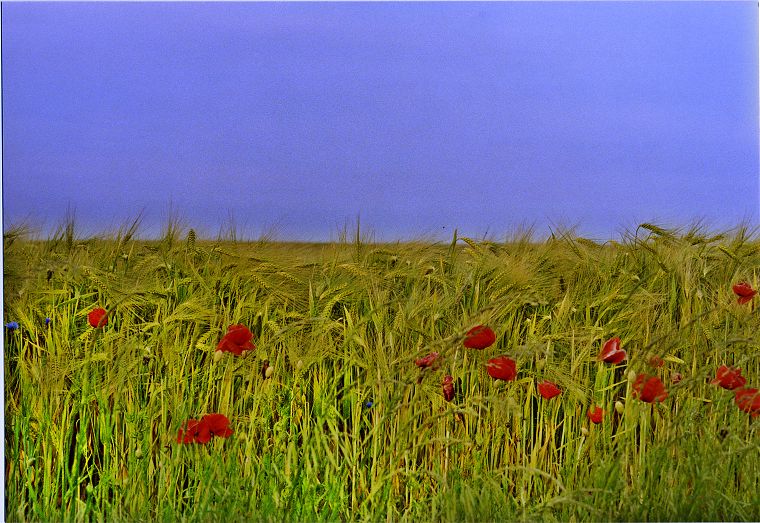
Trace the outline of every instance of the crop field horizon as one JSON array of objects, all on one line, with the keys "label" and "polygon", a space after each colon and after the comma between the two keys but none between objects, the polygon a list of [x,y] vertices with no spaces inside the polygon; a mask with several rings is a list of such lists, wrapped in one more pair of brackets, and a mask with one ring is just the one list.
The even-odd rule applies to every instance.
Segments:
[{"label": "crop field horizon", "polygon": [[111,235],[80,239],[71,221],[46,240],[34,239],[23,227],[4,230],[4,323],[6,520],[14,521],[760,521],[760,294],[760,239],[745,226],[719,233],[696,226],[676,231],[645,223],[617,240],[600,243],[563,233],[538,241],[526,233],[501,242],[456,236],[445,242],[372,243],[357,230],[331,243],[237,241],[234,234],[213,240],[199,238],[194,230],[169,222],[161,239],[137,240],[138,219]]}]

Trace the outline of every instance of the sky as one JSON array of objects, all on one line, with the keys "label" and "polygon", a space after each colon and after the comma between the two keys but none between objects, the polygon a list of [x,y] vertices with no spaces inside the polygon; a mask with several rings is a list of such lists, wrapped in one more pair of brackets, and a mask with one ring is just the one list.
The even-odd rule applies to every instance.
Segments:
[{"label": "sky", "polygon": [[2,162],[4,227],[25,222],[49,232],[73,210],[80,233],[112,231],[142,212],[142,236],[157,235],[170,215],[210,237],[234,223],[240,238],[269,234],[280,240],[329,241],[356,224],[378,241],[451,237],[455,228],[463,235],[501,239],[521,227],[532,226],[539,236],[567,227],[590,239],[611,239],[645,221],[678,228],[700,220],[718,230],[760,221],[758,153],[758,2],[722,2],[168,3],[2,3]]}]

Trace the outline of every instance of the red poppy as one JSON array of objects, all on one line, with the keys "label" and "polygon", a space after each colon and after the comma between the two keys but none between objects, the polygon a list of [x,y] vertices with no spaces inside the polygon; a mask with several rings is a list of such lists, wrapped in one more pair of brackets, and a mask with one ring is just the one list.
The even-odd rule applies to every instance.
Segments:
[{"label": "red poppy", "polygon": [[94,328],[100,328],[108,324],[108,314],[106,310],[102,308],[96,308],[88,313],[88,321],[90,325]]},{"label": "red poppy", "polygon": [[738,368],[733,368],[721,365],[717,370],[715,379],[710,383],[715,384],[719,384],[723,389],[732,390],[742,387],[746,384],[746,379],[741,376],[741,370]]},{"label": "red poppy", "polygon": [[554,398],[562,393],[562,390],[555,384],[546,380],[538,384],[537,387],[539,393],[543,398],[548,399]]},{"label": "red poppy", "polygon": [[601,360],[607,363],[617,364],[622,362],[626,357],[626,352],[620,348],[621,341],[619,337],[616,337],[606,341],[598,357]]},{"label": "red poppy", "polygon": [[201,422],[205,422],[211,435],[226,438],[233,434],[233,431],[229,427],[230,422],[228,418],[222,414],[214,413],[203,416]]},{"label": "red poppy", "polygon": [[236,355],[240,355],[247,350],[254,350],[255,347],[251,341],[253,337],[253,335],[247,327],[241,324],[236,325],[231,325],[228,329],[227,334],[222,338],[217,347],[216,351],[231,352]]},{"label": "red poppy", "polygon": [[439,352],[434,352],[422,358],[415,360],[416,365],[421,368],[427,368],[432,366],[435,362],[439,356]]},{"label": "red poppy", "polygon": [[196,443],[204,444],[211,440],[212,435],[210,431],[208,423],[204,420],[189,419],[179,430],[176,442],[185,444]]},{"label": "red poppy", "polygon": [[737,300],[739,304],[743,304],[749,302],[756,295],[758,291],[753,289],[750,284],[745,281],[742,281],[732,286],[734,294],[738,296]]},{"label": "red poppy", "polygon": [[454,389],[453,378],[451,375],[447,375],[443,378],[442,387],[444,397],[447,402],[451,402],[454,397]]},{"label": "red poppy", "polygon": [[598,424],[602,422],[604,413],[603,409],[596,405],[593,409],[589,409],[587,413],[588,419],[595,424]]},{"label": "red poppy", "polygon": [[474,327],[467,332],[464,341],[464,346],[467,348],[482,350],[490,346],[495,342],[496,338],[494,331],[489,326],[479,325]]},{"label": "red poppy", "polygon": [[507,356],[500,356],[488,360],[487,369],[489,375],[493,378],[497,380],[511,381],[515,379],[517,374],[516,366],[516,362]]},{"label": "red poppy", "polygon": [[666,399],[668,394],[662,381],[657,377],[642,374],[637,376],[633,385],[634,397],[638,397],[643,401],[649,403],[656,402],[660,402]]},{"label": "red poppy", "polygon": [[663,366],[665,362],[661,357],[657,356],[652,356],[649,361],[650,366],[657,368],[659,368]]},{"label": "red poppy", "polygon": [[750,414],[753,418],[760,415],[760,390],[755,388],[746,388],[742,389],[735,390],[735,402],[739,409]]}]

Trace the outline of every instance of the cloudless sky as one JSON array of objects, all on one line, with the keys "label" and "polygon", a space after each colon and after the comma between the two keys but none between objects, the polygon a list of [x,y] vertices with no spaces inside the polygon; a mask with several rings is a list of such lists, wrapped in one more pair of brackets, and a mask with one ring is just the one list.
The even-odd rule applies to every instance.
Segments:
[{"label": "cloudless sky", "polygon": [[279,239],[329,240],[358,217],[381,240],[462,234],[502,237],[521,224],[535,224],[539,234],[558,224],[577,225],[576,233],[604,240],[644,220],[676,227],[700,218],[719,228],[735,226],[743,219],[758,224],[758,2],[256,3],[55,3],[2,3],[3,212],[6,226],[29,219],[49,230],[73,207],[80,227],[93,232],[115,227],[144,210],[143,234],[156,234],[172,208],[190,226],[214,236],[232,215],[241,233],[253,236],[274,229]]}]

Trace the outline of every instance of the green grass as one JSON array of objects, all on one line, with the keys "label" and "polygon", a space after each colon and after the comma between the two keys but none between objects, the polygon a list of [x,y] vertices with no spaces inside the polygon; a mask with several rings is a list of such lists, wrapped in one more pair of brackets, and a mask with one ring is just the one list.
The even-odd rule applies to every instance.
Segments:
[{"label": "green grass", "polygon": [[[18,321],[18,331],[5,331],[6,463],[6,516],[10,521],[93,520],[105,521],[392,520],[459,521],[760,520],[759,421],[736,409],[731,393],[709,383],[719,364],[739,365],[751,386],[760,386],[760,344],[757,302],[739,306],[730,288],[740,278],[760,287],[760,244],[742,229],[714,236],[697,227],[677,233],[646,224],[617,242],[601,245],[565,234],[539,243],[526,236],[499,243],[455,237],[451,243],[371,244],[361,238],[329,244],[207,242],[169,226],[162,241],[134,240],[135,223],[110,238],[78,240],[72,224],[47,241],[31,241],[19,230],[5,232],[5,322]],[[183,421],[215,411],[229,416],[235,435],[204,445],[177,445],[176,434]],[[245,359],[227,355],[216,363],[213,352],[228,325],[242,322],[254,332],[255,353]],[[648,405],[631,397],[632,373],[650,372],[662,377],[671,395],[660,405]],[[511,383],[495,382],[486,374],[486,360],[503,353],[518,361],[518,378]],[[463,348],[464,333],[475,324],[489,324],[497,333],[497,344],[481,352]],[[616,368],[596,361],[603,342],[618,335],[629,358]],[[101,332],[88,326],[86,314],[98,305],[110,310],[109,323]],[[549,401],[538,396],[535,385],[544,378],[557,382],[565,393]],[[443,355],[440,369],[420,371],[413,361],[435,350]],[[446,403],[440,390],[443,374],[455,376],[456,400]],[[606,409],[603,424],[591,426],[585,412],[594,403]],[[651,370],[646,363],[653,354],[669,358],[664,368]],[[265,359],[275,368],[268,380],[261,371]],[[675,386],[669,380],[676,371],[685,377]],[[617,400],[625,403],[622,415],[613,408]]]}]

